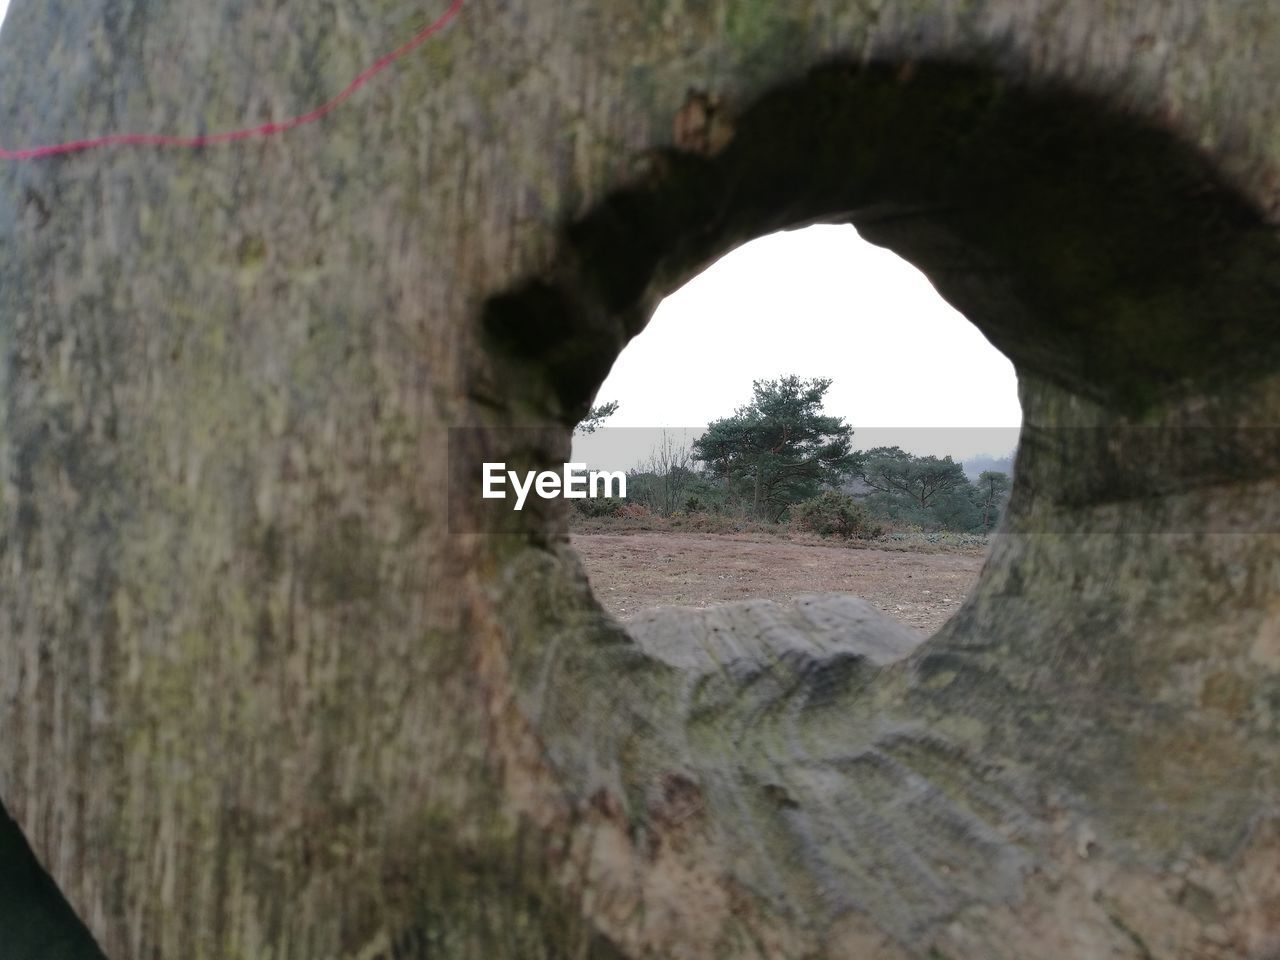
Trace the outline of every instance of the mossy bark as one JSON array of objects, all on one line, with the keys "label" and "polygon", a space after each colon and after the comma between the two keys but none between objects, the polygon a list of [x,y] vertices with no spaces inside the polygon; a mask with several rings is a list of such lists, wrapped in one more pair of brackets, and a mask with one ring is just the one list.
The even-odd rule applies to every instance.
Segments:
[{"label": "mossy bark", "polygon": [[[1280,18],[1267,2],[853,2],[472,0],[452,28],[321,123],[261,142],[195,151],[117,149],[0,169],[0,467],[0,798],[105,955],[118,958],[580,957],[1267,957],[1280,940],[1277,722],[1280,708],[1280,575],[1273,428],[1280,419],[1277,240]],[[534,462],[564,458],[570,425],[658,299],[713,257],[761,232],[812,220],[845,220],[911,259],[1018,365],[1027,419],[1012,509],[975,593],[941,633],[902,658],[870,659],[848,619],[754,609],[630,637],[594,604],[555,512],[530,511],[494,536],[449,482],[479,450]],[[395,0],[363,4],[14,0],[0,40],[6,147],[115,131],[210,132],[305,112],[439,11]],[[15,900],[0,904],[0,942],[26,958],[96,954],[9,830],[4,880],[34,891],[50,925],[20,927]],[[1161,466],[1139,429],[1211,440]],[[662,653],[702,635],[712,663]],[[470,430],[448,462],[450,430]]]}]

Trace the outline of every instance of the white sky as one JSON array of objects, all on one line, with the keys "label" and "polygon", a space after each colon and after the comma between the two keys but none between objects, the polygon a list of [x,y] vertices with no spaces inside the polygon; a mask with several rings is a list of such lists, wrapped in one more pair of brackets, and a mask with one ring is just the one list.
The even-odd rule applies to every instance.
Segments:
[{"label": "white sky", "polygon": [[857,449],[894,442],[918,453],[950,453],[962,459],[980,453],[1005,454],[1014,446],[1021,417],[1013,367],[968,320],[944,302],[921,272],[894,254],[863,241],[852,227],[823,225],[763,237],[731,252],[662,302],[647,328],[623,351],[597,396],[597,403],[617,399],[620,411],[607,421],[607,428],[696,427],[728,414],[750,398],[752,381],[790,374],[834,380],[826,398],[826,412],[844,417],[854,428]]}]

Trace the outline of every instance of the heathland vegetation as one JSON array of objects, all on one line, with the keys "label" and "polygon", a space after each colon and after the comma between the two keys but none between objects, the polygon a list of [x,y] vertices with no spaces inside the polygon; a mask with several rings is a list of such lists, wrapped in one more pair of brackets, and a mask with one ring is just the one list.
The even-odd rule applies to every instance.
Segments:
[{"label": "heathland vegetation", "polygon": [[[1007,471],[988,469],[971,478],[951,456],[915,455],[895,446],[855,450],[853,428],[844,419],[822,412],[823,399],[832,381],[791,376],[754,382],[751,398],[728,416],[713,421],[702,435],[687,444],[665,433],[644,462],[628,471],[628,499],[574,500],[577,518],[663,519],[709,531],[741,529],[743,525],[792,528],[826,537],[872,539],[902,531],[983,535],[995,529],[1011,488]],[[579,430],[594,432],[617,407],[616,402],[594,408]]]}]

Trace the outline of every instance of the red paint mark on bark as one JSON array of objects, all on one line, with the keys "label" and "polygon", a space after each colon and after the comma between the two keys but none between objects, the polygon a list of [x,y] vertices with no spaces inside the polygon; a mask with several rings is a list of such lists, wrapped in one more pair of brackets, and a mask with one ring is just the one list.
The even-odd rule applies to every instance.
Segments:
[{"label": "red paint mark on bark", "polygon": [[366,84],[397,61],[411,53],[433,36],[441,32],[461,11],[465,0],[452,0],[451,5],[438,19],[421,30],[407,42],[379,59],[359,74],[336,96],[307,113],[284,120],[241,129],[200,136],[171,136],[152,134],[115,134],[57,144],[14,150],[0,148],[0,160],[33,160],[114,146],[135,146],[197,148],[268,137],[316,122],[339,107]]}]

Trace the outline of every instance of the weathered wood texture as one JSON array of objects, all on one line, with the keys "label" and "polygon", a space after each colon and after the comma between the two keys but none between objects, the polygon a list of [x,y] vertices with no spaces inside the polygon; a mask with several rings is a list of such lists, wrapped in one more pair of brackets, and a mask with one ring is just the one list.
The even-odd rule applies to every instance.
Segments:
[{"label": "weathered wood texture", "polygon": [[[1280,954],[1280,496],[1273,429],[1280,420],[1280,98],[1280,17],[1270,0],[987,0],[471,0],[452,29],[322,123],[268,141],[192,152],[118,150],[0,168],[0,477],[0,798],[107,955],[120,960],[426,957],[901,958],[1272,958]],[[600,612],[564,539],[564,516],[527,511],[499,536],[450,495],[449,427],[472,427],[451,468],[481,449],[533,462],[563,456],[570,424],[659,297],[714,256],[762,231],[812,220],[844,220],[911,259],[1018,365],[1026,420],[1013,507],[976,592],[941,633],[899,659],[895,636],[850,609],[782,612],[768,607],[654,622],[635,640]],[[399,0],[257,4],[203,0],[14,0],[0,39],[0,108],[7,147],[109,131],[212,132],[303,112],[439,11]],[[0,904],[0,955],[94,955],[72,923],[62,946],[35,943],[10,900]],[[5,853],[11,884],[35,869]]]}]

